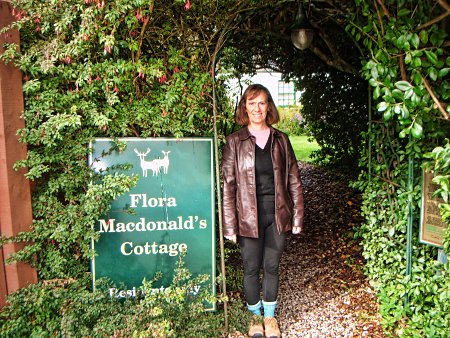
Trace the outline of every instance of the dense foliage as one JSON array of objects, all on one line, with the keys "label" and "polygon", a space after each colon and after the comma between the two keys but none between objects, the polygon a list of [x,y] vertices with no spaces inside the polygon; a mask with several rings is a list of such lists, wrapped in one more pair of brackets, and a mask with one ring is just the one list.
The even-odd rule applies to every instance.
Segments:
[{"label": "dense foliage", "polygon": [[34,259],[41,279],[73,277],[85,273],[93,221],[108,208],[109,201],[135,184],[136,178],[117,175],[109,175],[89,183],[93,174],[87,164],[88,144],[95,137],[165,136],[176,137],[196,135],[209,136],[213,134],[211,59],[215,46],[210,26],[196,23],[197,17],[217,9],[212,1],[196,6],[196,15],[191,15],[192,10],[185,1],[173,1],[162,5],[147,1],[87,1],[78,1],[20,1],[14,11],[21,34],[21,54],[12,44],[2,58],[7,61],[14,61],[24,74],[25,111],[23,115],[27,127],[20,131],[21,140],[29,146],[28,158],[16,165],[29,168],[27,178],[34,182],[33,203],[34,220],[33,231],[23,235],[24,239],[32,239],[34,244],[20,254],[21,258]]},{"label": "dense foliage", "polygon": [[[193,278],[181,262],[175,268],[175,274],[172,285],[161,292],[155,293],[152,287],[153,281],[144,281],[141,291],[146,294],[145,298],[135,298],[131,297],[124,299],[111,298],[105,290],[109,286],[105,283],[99,285],[96,291],[90,291],[91,280],[87,277],[74,279],[43,281],[20,290],[9,297],[9,306],[0,313],[0,336],[5,337],[52,337],[56,336],[73,337],[197,337],[217,337],[223,334],[223,317],[211,312],[205,313],[203,301],[213,301],[205,289],[193,299],[189,292],[196,284],[204,282],[209,276],[200,276]],[[230,328],[234,330],[243,330],[250,317],[243,311],[241,302],[232,302],[229,308],[229,316],[234,320]]]},{"label": "dense foliage", "polygon": [[361,132],[367,128],[368,122],[368,92],[367,83],[357,76],[330,69],[327,73],[311,73],[303,76],[298,82],[299,89],[303,90],[302,99],[303,104],[302,115],[306,124],[306,132],[314,138],[320,146],[319,150],[313,153],[314,160],[323,165],[353,173],[357,173],[357,165],[361,149]]},{"label": "dense foliage", "polygon": [[[376,106],[374,116],[367,134],[368,146],[362,157],[362,166],[368,170],[361,175],[357,186],[363,190],[363,212],[368,222],[359,230],[367,262],[366,270],[379,294],[381,309],[386,326],[401,336],[427,337],[446,336],[450,327],[450,291],[449,264],[437,263],[437,249],[419,242],[419,231],[422,167],[426,165],[435,171],[435,181],[441,185],[440,193],[448,204],[449,190],[448,143],[444,138],[450,134],[449,107],[447,103],[450,95],[448,77],[450,67],[445,28],[439,20],[439,15],[448,10],[442,0],[439,5],[432,1],[390,1],[376,2],[356,0],[360,9],[346,28],[370,51],[370,58],[364,60],[362,73],[371,85]],[[408,216],[412,216],[412,266],[407,265],[407,238]],[[448,253],[448,229],[445,244]],[[442,210],[448,210],[449,206],[444,204]]]}]

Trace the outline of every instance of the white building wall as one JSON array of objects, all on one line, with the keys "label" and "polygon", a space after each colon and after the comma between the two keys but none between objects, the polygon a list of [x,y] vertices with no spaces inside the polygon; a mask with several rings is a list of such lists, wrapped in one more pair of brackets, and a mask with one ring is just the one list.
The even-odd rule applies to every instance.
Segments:
[{"label": "white building wall", "polygon": [[[248,86],[248,84],[254,84],[258,83],[266,87],[270,92],[274,101],[277,106],[279,105],[278,83],[281,79],[281,73],[273,72],[264,70],[260,70],[253,76],[244,76],[241,80],[242,90],[242,94]],[[237,80],[233,80],[229,82],[230,88],[230,96],[236,101],[240,99],[241,93],[239,85]],[[301,97],[300,96],[300,92],[297,92],[297,98]]]}]

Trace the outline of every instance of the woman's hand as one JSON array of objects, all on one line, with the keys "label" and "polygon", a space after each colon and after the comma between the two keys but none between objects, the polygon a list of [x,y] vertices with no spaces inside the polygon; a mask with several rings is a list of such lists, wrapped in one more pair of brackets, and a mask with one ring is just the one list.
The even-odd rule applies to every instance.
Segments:
[{"label": "woman's hand", "polygon": [[225,238],[233,242],[234,243],[238,242],[237,241],[237,236],[235,235],[230,235],[228,236],[224,236]]},{"label": "woman's hand", "polygon": [[292,234],[297,235],[301,233],[303,229],[303,228],[299,226],[296,226],[292,227]]}]

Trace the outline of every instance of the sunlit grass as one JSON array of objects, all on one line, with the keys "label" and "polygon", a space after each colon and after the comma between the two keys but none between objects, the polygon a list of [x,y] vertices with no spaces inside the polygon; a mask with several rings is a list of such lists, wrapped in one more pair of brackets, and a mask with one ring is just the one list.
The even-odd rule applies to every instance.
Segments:
[{"label": "sunlit grass", "polygon": [[312,161],[311,160],[310,156],[312,152],[319,149],[320,148],[318,144],[314,141],[312,142],[308,141],[308,137],[306,136],[289,136],[289,138],[293,147],[296,157],[298,161],[308,162]]}]

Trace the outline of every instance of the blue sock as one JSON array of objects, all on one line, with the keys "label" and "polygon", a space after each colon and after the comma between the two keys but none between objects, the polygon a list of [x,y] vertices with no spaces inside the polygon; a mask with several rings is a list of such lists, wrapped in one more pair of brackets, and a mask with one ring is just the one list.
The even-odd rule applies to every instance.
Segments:
[{"label": "blue sock", "polygon": [[253,305],[251,305],[247,304],[248,310],[250,310],[254,315],[261,316],[261,302],[260,300],[257,304]]},{"label": "blue sock", "polygon": [[277,303],[277,301],[270,302],[266,302],[263,300],[262,302],[264,310],[264,318],[273,317],[275,316],[275,310]]}]

